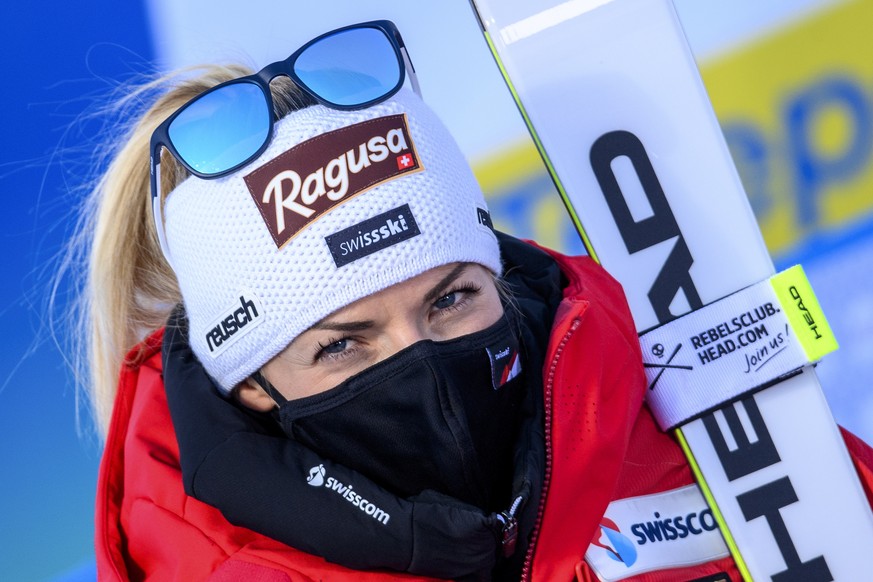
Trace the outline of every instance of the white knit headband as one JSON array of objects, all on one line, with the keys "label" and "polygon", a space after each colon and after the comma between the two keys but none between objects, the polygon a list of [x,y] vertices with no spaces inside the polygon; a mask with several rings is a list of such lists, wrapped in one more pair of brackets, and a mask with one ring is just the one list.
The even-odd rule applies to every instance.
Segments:
[{"label": "white knit headband", "polygon": [[500,275],[500,255],[481,190],[457,145],[436,116],[410,91],[402,90],[390,100],[361,111],[338,111],[318,105],[295,111],[276,123],[272,142],[258,159],[231,176],[210,180],[189,177],[167,197],[165,209],[166,237],[189,320],[190,345],[205,368],[225,393],[265,364],[310,326],[348,304],[439,266],[455,262],[475,262]]}]

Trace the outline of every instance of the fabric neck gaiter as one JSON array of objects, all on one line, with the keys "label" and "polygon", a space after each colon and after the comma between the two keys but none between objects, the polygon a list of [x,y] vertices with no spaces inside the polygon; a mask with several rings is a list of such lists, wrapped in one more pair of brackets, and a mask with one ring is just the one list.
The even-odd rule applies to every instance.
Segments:
[{"label": "fabric neck gaiter", "polygon": [[285,433],[325,457],[358,471],[404,498],[432,489],[488,511],[504,510],[510,502],[514,454],[524,389],[518,340],[510,318],[506,315],[487,329],[445,342],[420,341],[321,394],[281,403],[276,414]]}]

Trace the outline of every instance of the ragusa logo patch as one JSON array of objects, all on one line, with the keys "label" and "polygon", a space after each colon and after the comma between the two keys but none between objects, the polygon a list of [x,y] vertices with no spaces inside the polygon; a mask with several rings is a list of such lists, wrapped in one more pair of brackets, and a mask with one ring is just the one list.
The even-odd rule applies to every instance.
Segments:
[{"label": "ragusa logo patch", "polygon": [[346,484],[331,476],[326,476],[326,470],[323,464],[319,464],[310,469],[306,480],[309,485],[313,487],[324,488],[335,493],[367,515],[383,525],[388,525],[391,515],[354,490],[353,485]]},{"label": "ragusa logo patch", "polygon": [[245,182],[276,245],[280,248],[311,222],[353,197],[387,181],[423,170],[408,128],[406,114],[398,114],[373,119],[319,135],[293,147],[244,177]]}]

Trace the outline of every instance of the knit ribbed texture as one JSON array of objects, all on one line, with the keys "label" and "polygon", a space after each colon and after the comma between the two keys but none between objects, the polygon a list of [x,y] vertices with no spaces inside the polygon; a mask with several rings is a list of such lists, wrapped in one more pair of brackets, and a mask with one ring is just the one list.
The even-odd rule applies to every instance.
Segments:
[{"label": "knit ribbed texture", "polygon": [[[438,266],[456,262],[476,262],[499,274],[501,270],[499,250],[495,235],[477,219],[477,208],[486,209],[483,195],[462,153],[444,126],[416,95],[404,88],[390,100],[367,109],[349,112],[314,106],[292,113],[276,123],[274,136],[267,150],[255,161],[234,174],[213,181],[189,177],[168,196],[165,205],[165,224],[169,252],[179,283],[190,325],[190,342],[195,354],[223,391],[228,391],[275,356],[302,332],[341,307]],[[356,123],[398,113],[406,113],[412,139],[424,170],[395,178],[343,202],[307,226],[279,250],[242,178],[292,147],[315,136]],[[383,249],[337,268],[324,237],[407,203],[422,234]],[[217,347],[206,339],[211,329],[236,311],[241,322],[254,313],[243,314],[240,297],[257,304],[258,315]]]}]

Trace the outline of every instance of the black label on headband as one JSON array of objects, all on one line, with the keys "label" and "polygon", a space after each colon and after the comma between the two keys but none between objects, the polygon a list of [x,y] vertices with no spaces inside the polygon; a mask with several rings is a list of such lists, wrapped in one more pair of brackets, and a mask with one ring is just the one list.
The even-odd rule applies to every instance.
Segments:
[{"label": "black label on headband", "polygon": [[493,223],[489,212],[482,208],[477,207],[477,214],[478,222],[482,225],[488,228],[493,231],[494,229]]},{"label": "black label on headband", "polygon": [[347,264],[403,241],[410,239],[420,234],[419,228],[408,204],[399,207],[371,218],[324,238],[327,243],[337,267],[341,267]]},{"label": "black label on headband", "polygon": [[264,309],[260,300],[255,294],[249,291],[244,291],[239,294],[238,299],[219,316],[209,327],[205,333],[205,340],[211,356],[216,357],[227,348],[261,323],[264,319]]}]

